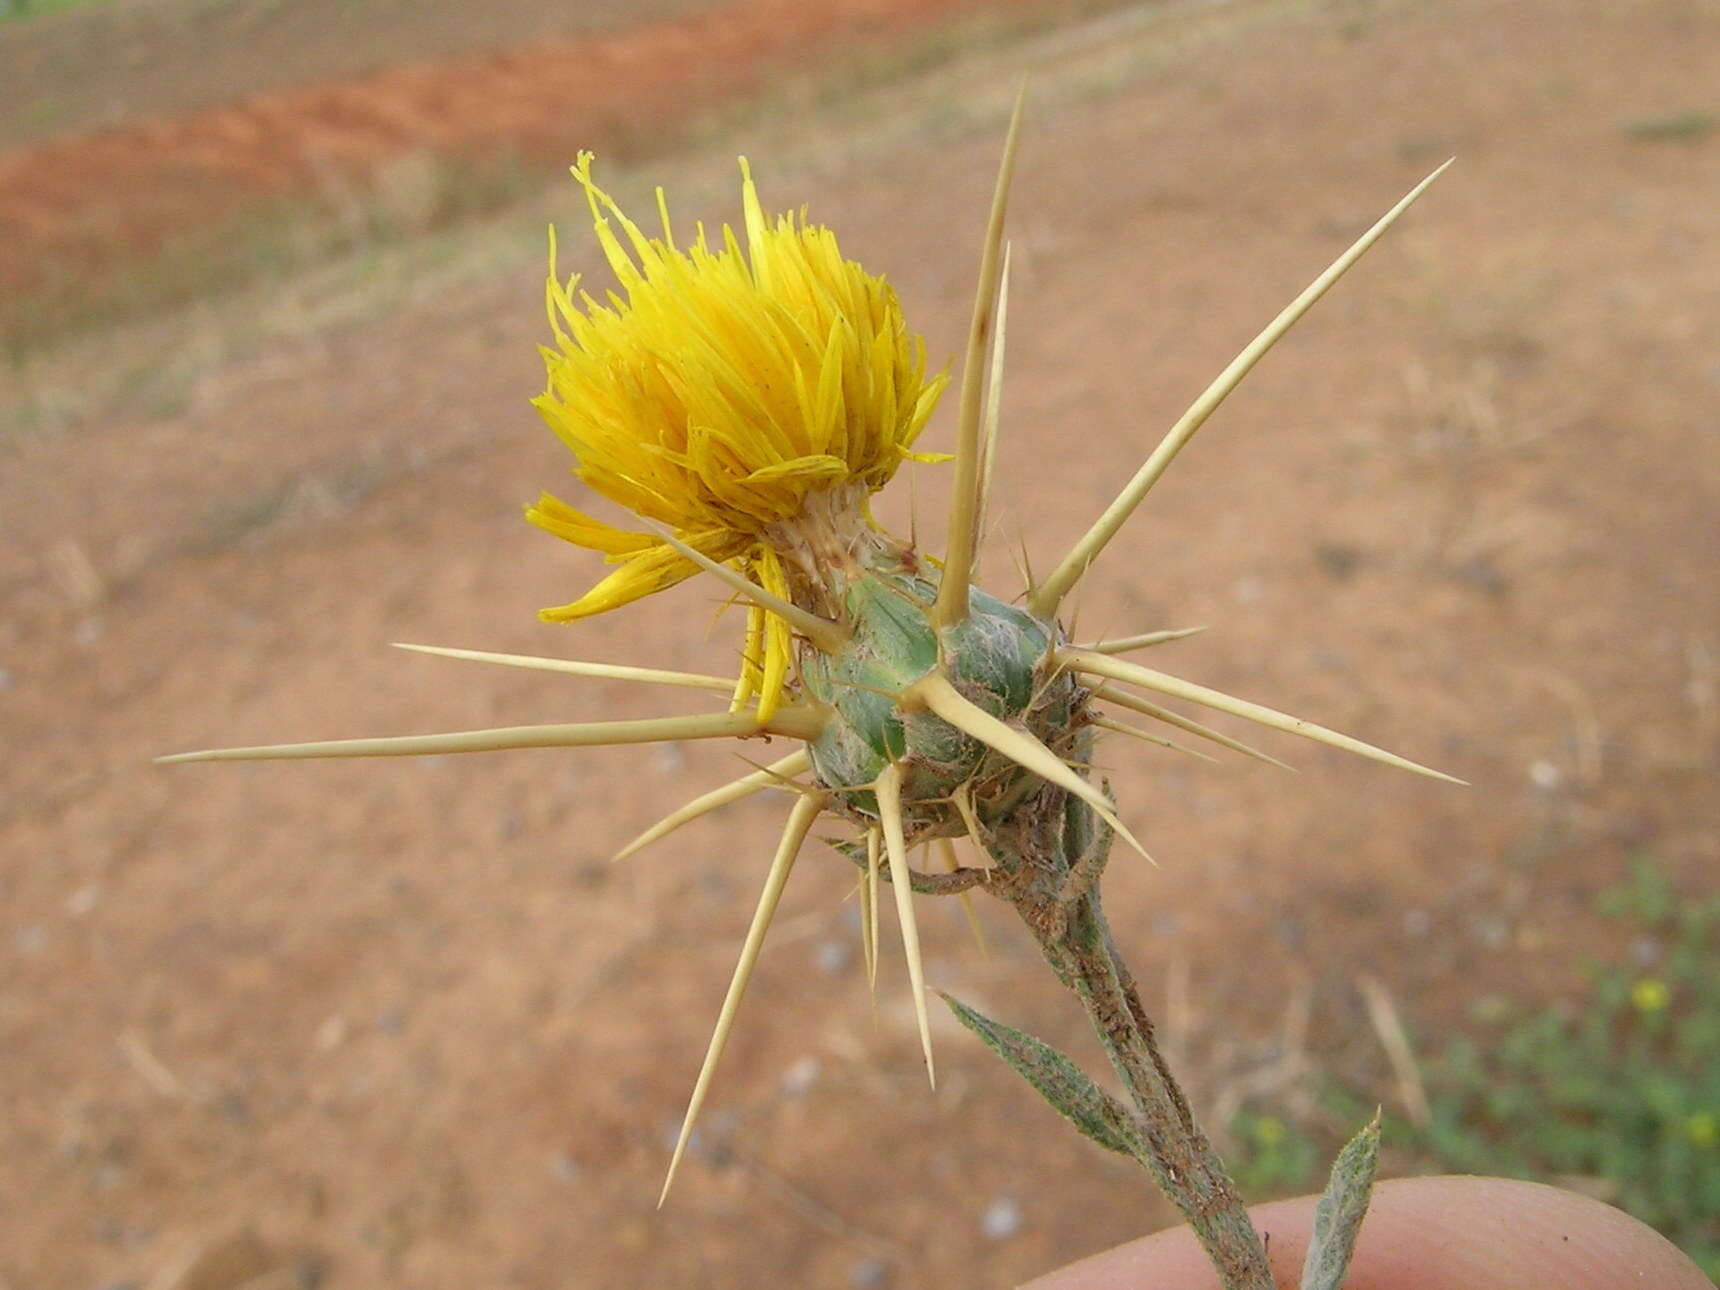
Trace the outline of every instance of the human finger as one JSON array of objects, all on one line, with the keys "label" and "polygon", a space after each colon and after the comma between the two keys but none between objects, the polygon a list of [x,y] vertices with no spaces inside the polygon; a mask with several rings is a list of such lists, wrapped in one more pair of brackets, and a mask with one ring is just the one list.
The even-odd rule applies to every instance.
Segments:
[{"label": "human finger", "polygon": [[[1713,1290],[1713,1285],[1682,1252],[1650,1228],[1611,1206],[1558,1188],[1494,1178],[1436,1177],[1388,1181],[1376,1187],[1344,1290],[1611,1290],[1638,1286],[1666,1290]],[[1189,1229],[1182,1227],[1150,1236],[1060,1269],[1022,1290],[1218,1290],[1216,1275]],[[1254,1207],[1250,1212],[1266,1243],[1279,1287],[1297,1287],[1317,1197],[1302,1198]]]}]

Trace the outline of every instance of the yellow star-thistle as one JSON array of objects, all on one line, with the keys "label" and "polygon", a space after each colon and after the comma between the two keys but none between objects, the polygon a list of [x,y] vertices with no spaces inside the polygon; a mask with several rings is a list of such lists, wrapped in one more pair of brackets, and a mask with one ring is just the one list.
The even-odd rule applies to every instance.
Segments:
[{"label": "yellow star-thistle", "polygon": [[[599,243],[622,291],[602,303],[556,272],[553,233],[546,305],[556,345],[543,348],[549,384],[533,405],[578,460],[574,473],[594,491],[642,517],[672,529],[680,541],[714,560],[729,562],[776,598],[795,600],[783,559],[797,548],[785,534],[826,493],[852,511],[893,477],[930,415],[947,378],[925,375],[924,342],[908,329],[891,285],[842,256],[833,232],[790,215],[766,219],[745,159],[741,159],[745,249],[727,225],[714,249],[701,226],[688,250],[677,249],[661,189],[657,191],[663,237],[647,237],[591,177],[591,153],[581,153],[573,172],[587,193]],[[569,621],[614,609],[698,573],[699,566],[659,534],[614,528],[547,494],[526,511],[533,524],[620,565],[576,601],[541,611],[547,621]],[[763,718],[777,709],[790,670],[792,633],[783,618],[754,605],[735,706],[756,694]]]},{"label": "yellow star-thistle", "polygon": [[[573,453],[582,482],[646,523],[646,530],[619,529],[546,494],[526,512],[534,523],[621,566],[576,601],[542,613],[560,622],[614,609],[705,569],[749,602],[747,645],[738,679],[628,665],[407,645],[451,658],[732,694],[731,712],[206,750],[163,761],[386,756],[776,736],[805,746],[675,810],[624,849],[624,856],[720,806],[773,787],[796,795],[691,1095],[663,1191],[682,1159],[790,872],[821,815],[836,814],[856,829],[842,850],[856,864],[869,975],[876,971],[880,876],[891,882],[928,1078],[933,1066],[913,891],[961,895],[982,886],[1016,906],[1055,963],[1074,969],[1098,909],[1096,886],[1114,835],[1140,849],[1102,784],[1089,777],[1096,730],[1180,746],[1100,713],[1101,700],[1275,765],[1280,762],[1137,693],[1168,696],[1439,779],[1450,777],[1335,731],[1117,657],[1200,630],[1160,631],[1077,646],[1057,617],[1062,604],[1194,434],[1253,367],[1441,173],[1429,176],[1332,263],[1240,353],[1182,415],[1113,502],[1047,577],[1026,588],[1021,606],[989,596],[973,580],[996,444],[1008,281],[1003,231],[1019,118],[1017,103],[988,223],[963,372],[947,544],[937,561],[872,526],[867,501],[909,457],[946,380],[925,375],[923,342],[907,329],[891,287],[842,257],[830,231],[787,215],[767,222],[742,158],[745,248],[726,226],[715,250],[700,229],[688,250],[677,249],[661,190],[662,239],[647,237],[591,179],[589,153],[574,166],[620,292],[600,302],[556,274],[553,234],[547,304],[556,346],[544,349],[549,387],[533,404]],[[965,838],[992,863],[929,874],[909,867],[910,847]],[[1247,1248],[1237,1257],[1264,1274],[1265,1260],[1238,1200],[1224,1211]],[[1086,980],[1119,1010],[1117,962],[1109,952]],[[1148,1108],[1166,1124],[1186,1122],[1186,1106],[1156,1100]],[[1140,1113],[1162,1095],[1130,1085]],[[1213,1215],[1184,1205],[1197,1225]]]}]

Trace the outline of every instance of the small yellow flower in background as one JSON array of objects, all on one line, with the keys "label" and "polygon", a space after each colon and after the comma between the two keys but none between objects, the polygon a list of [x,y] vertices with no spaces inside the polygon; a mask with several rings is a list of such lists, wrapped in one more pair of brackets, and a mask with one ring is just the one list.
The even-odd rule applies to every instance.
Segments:
[{"label": "small yellow flower in background", "polygon": [[[663,237],[649,238],[592,179],[590,153],[582,153],[573,172],[587,193],[599,242],[622,291],[603,304],[557,275],[553,240],[546,302],[556,347],[543,349],[549,387],[533,404],[577,459],[575,473],[589,488],[641,517],[671,528],[679,540],[714,561],[730,561],[771,595],[804,604],[821,571],[783,567],[804,546],[790,530],[829,493],[831,510],[859,511],[907,459],[947,380],[942,374],[926,380],[924,342],[908,329],[891,286],[842,256],[833,232],[787,215],[766,219],[745,159],[741,159],[745,249],[726,225],[715,249],[700,226],[688,250],[677,249],[662,189],[657,190]],[[565,622],[614,609],[699,573],[700,566],[658,534],[615,528],[546,493],[526,514],[533,524],[621,565],[577,601],[542,611],[545,620]],[[775,711],[790,669],[792,642],[787,622],[753,605],[735,707],[756,693],[763,718]]]},{"label": "small yellow flower in background", "polygon": [[1701,1147],[1713,1147],[1720,1143],[1720,1114],[1713,1111],[1704,1111],[1691,1114],[1686,1121],[1686,1131],[1692,1142]]},{"label": "small yellow flower in background", "polygon": [[1670,1003],[1670,990],[1664,982],[1654,978],[1645,978],[1638,980],[1631,988],[1631,1002],[1639,1012],[1650,1015],[1664,1011]]}]

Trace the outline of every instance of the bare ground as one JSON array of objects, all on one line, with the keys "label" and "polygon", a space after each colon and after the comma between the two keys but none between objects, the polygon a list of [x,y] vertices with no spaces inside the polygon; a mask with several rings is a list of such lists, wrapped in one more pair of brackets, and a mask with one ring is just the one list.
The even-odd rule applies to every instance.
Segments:
[{"label": "bare ground", "polygon": [[[663,809],[741,768],[729,748],[514,754],[382,763],[155,769],[151,754],[197,745],[644,714],[659,696],[389,653],[387,641],[412,640],[722,669],[734,627],[703,633],[711,593],[694,584],[613,618],[552,630],[532,615],[586,585],[592,563],[519,522],[518,503],[564,481],[565,460],[529,413],[540,333],[536,210],[465,242],[203,308],[21,372],[18,403],[67,409],[0,447],[0,707],[11,753],[1,766],[0,1275],[17,1290],[146,1284],[184,1251],[225,1239],[231,1287],[268,1268],[333,1285],[1002,1285],[1169,1220],[1130,1173],[1076,1139],[971,1040],[941,1027],[939,1091],[924,1088],[901,971],[888,963],[874,1012],[858,964],[844,864],[817,854],[797,874],[719,1081],[696,1158],[664,1212],[653,1207],[667,1152],[782,809],[758,798],[614,868],[606,856]],[[1237,1077],[1283,1069],[1275,1027],[1304,998],[1319,1060],[1366,1077],[1382,1069],[1353,983],[1378,974],[1423,1034],[1438,1034],[1482,991],[1570,992],[1586,957],[1622,953],[1588,901],[1645,850],[1688,889],[1715,877],[1717,392],[1720,256],[1705,228],[1720,192],[1715,135],[1645,141],[1627,128],[1704,106],[1720,25],[1712,5],[1672,0],[1597,6],[1444,0],[1414,6],[1247,3],[1119,14],[894,84],[838,109],[806,105],[621,178],[629,197],[663,181],[693,215],[733,212],[732,154],[748,151],[774,204],[810,204],[862,261],[891,274],[937,355],[958,348],[1003,111],[1023,67],[1036,86],[1018,193],[1002,526],[988,581],[1011,592],[1015,533],[1042,564],[1070,542],[1213,371],[1366,223],[1447,154],[1461,163],[1221,411],[1089,581],[1083,632],[1214,623],[1154,661],[1171,670],[1323,721],[1473,780],[1461,791],[1279,741],[1302,775],[1109,750],[1120,802],[1165,867],[1115,866],[1112,921],[1153,996],[1187,994],[1167,1015],[1209,1107]],[[995,910],[981,960],[955,908],[926,910],[932,984],[1092,1059],[1078,1018]],[[149,356],[117,407],[79,394]],[[925,470],[914,487],[929,534],[944,481]]]},{"label": "bare ground", "polygon": [[[429,21],[402,13],[400,3],[280,5],[276,0],[135,0],[131,4],[0,26],[0,59],[14,103],[0,150],[0,346],[34,349],[43,329],[99,322],[221,286],[259,258],[304,262],[303,242],[353,243],[375,228],[411,235],[504,202],[584,148],[646,152],[694,131],[715,112],[787,82],[835,95],[902,58],[935,60],[958,38],[1115,6],[1116,0],[742,0],[585,6],[555,17],[536,0],[510,0],[497,8],[429,5]],[[66,105],[67,131],[37,140],[26,127],[57,102]]]}]

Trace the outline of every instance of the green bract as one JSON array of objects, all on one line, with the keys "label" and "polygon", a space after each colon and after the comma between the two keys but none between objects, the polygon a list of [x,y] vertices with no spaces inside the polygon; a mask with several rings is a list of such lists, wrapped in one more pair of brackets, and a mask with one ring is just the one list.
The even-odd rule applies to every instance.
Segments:
[{"label": "green bract", "polygon": [[1084,691],[1070,676],[1057,674],[1049,656],[1059,637],[1055,626],[973,587],[969,616],[940,633],[930,620],[939,584],[934,571],[912,573],[901,567],[869,572],[846,587],[843,606],[853,634],[843,651],[829,653],[804,645],[800,664],[807,692],[834,712],[821,734],[809,744],[813,770],[821,783],[869,821],[877,819],[877,805],[870,787],[892,761],[903,767],[903,816],[925,836],[956,836],[965,830],[951,797],[966,786],[982,819],[1037,784],[1038,778],[932,712],[903,707],[900,695],[938,667],[962,696],[999,720],[1020,724],[1053,748],[1067,748],[1082,720]]}]

